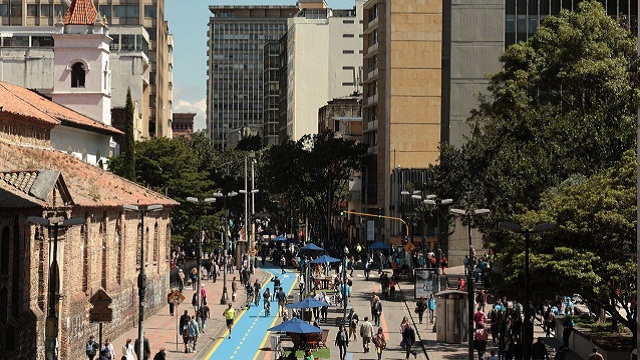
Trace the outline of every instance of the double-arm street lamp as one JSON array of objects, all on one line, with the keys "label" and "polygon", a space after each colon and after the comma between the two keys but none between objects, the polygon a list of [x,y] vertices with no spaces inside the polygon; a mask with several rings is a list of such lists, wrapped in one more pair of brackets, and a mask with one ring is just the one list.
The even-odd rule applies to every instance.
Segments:
[{"label": "double-arm street lamp", "polygon": [[[441,271],[440,260],[442,255],[442,251],[441,244],[442,244],[441,237],[443,233],[443,229],[441,229],[441,225],[440,221],[441,217],[445,215],[441,212],[442,206],[453,204],[453,200],[449,198],[445,199],[440,199],[437,195],[427,195],[427,196],[423,203],[430,206],[434,206],[436,210],[437,227],[436,242],[436,269],[437,291],[440,292],[440,280],[439,275]],[[444,232],[444,233],[448,232],[448,226]]]},{"label": "double-arm street lamp", "polygon": [[531,357],[531,349],[533,342],[533,323],[531,320],[531,307],[529,303],[529,267],[530,263],[529,259],[530,251],[530,234],[553,230],[556,228],[556,224],[552,223],[543,223],[535,224],[531,230],[522,228],[520,224],[509,222],[499,222],[499,227],[521,234],[525,234],[525,272],[524,276],[525,288],[524,304],[525,312],[525,320],[522,337],[523,336],[524,359],[529,360]]},{"label": "double-arm street lamp", "polygon": [[48,311],[46,321],[45,332],[46,344],[45,342],[46,359],[55,359],[55,352],[56,340],[58,336],[58,322],[57,309],[58,295],[56,292],[58,288],[57,284],[59,275],[58,272],[57,258],[58,236],[59,228],[68,228],[75,225],[80,225],[85,223],[84,218],[77,218],[65,219],[61,217],[55,217],[47,218],[35,216],[31,216],[27,218],[28,222],[44,226],[53,231],[53,246],[51,260],[51,264],[49,270],[48,299]]},{"label": "double-arm street lamp", "polygon": [[[245,159],[244,167],[245,177],[244,189],[237,191],[244,195],[244,201],[245,205],[244,212],[244,221],[245,235],[249,245],[249,251],[255,247],[255,237],[254,232],[249,230],[249,225],[253,228],[254,224],[253,224],[255,212],[255,200],[254,195],[260,191],[255,188],[255,171],[254,167],[255,163],[255,152],[251,151]],[[251,159],[251,190],[248,189],[248,184],[247,163],[248,159]],[[249,265],[251,273],[254,273],[255,265],[255,257],[251,254],[249,260]],[[249,209],[250,211],[251,225],[249,222]],[[251,195],[249,199],[249,194]]]},{"label": "double-arm street lamp", "polygon": [[225,194],[221,192],[217,192],[213,194],[214,197],[219,198],[223,198],[223,209],[225,212],[225,219],[224,232],[223,239],[224,243],[223,280],[223,289],[221,299],[221,304],[228,304],[227,278],[227,272],[228,260],[227,258],[229,246],[228,236],[229,228],[229,212],[226,203],[227,198],[238,196],[238,192],[232,191]]},{"label": "double-arm street lamp", "polygon": [[474,334],[473,322],[474,308],[474,290],[472,272],[474,261],[473,262],[474,255],[472,239],[472,222],[474,217],[490,214],[490,209],[473,209],[470,207],[465,210],[461,209],[451,208],[450,213],[460,217],[465,217],[468,229],[469,253],[469,258],[467,276],[468,300],[468,327],[469,335],[468,333],[469,360],[474,360],[474,356],[473,352],[474,348],[473,338]]},{"label": "double-arm street lamp", "polygon": [[139,298],[138,330],[138,354],[144,354],[144,333],[143,329],[144,315],[144,305],[146,293],[146,288],[145,251],[145,247],[144,232],[145,234],[144,221],[145,215],[150,212],[154,212],[162,210],[164,206],[156,204],[157,205],[147,205],[146,207],[142,207],[135,205],[123,205],[124,211],[136,212],[140,213],[141,219],[141,226],[140,233],[141,231],[140,258],[140,269],[138,278]]},{"label": "double-arm street lamp", "polygon": [[198,244],[196,260],[197,260],[198,277],[197,278],[198,308],[202,307],[202,297],[200,292],[201,286],[201,280],[202,276],[201,273],[202,251],[202,244],[204,235],[202,227],[202,218],[204,210],[204,205],[212,203],[216,201],[216,198],[205,198],[201,200],[196,197],[187,197],[185,201],[199,205],[199,225]]}]

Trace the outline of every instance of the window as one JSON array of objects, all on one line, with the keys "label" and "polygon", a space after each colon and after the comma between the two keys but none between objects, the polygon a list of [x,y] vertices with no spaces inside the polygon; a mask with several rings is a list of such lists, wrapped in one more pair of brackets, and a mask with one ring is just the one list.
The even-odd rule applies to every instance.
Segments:
[{"label": "window", "polygon": [[54,5],[54,16],[57,17],[59,13],[61,17],[67,12],[68,6],[64,4],[56,4],[58,5]]},{"label": "window", "polygon": [[2,231],[2,234],[0,246],[0,275],[9,275],[9,248],[10,240],[9,227],[5,226]]},{"label": "window", "polygon": [[343,38],[354,38],[354,34],[343,34]]},{"label": "window", "polygon": [[354,50],[343,50],[343,54],[354,54]]},{"label": "window", "polygon": [[37,5],[27,5],[27,16],[34,17],[40,16],[39,15],[39,9]]},{"label": "window", "polygon": [[51,18],[53,17],[52,6],[53,5],[47,4],[42,4],[40,9],[40,13],[42,17]]},{"label": "window", "polygon": [[52,37],[50,36],[33,36],[32,39],[32,47],[53,47],[54,45],[54,41]]},{"label": "window", "polygon": [[343,20],[343,23],[346,24],[353,24],[354,22],[354,20]]},{"label": "window", "polygon": [[121,35],[120,49],[124,51],[134,51],[135,49],[135,35]]},{"label": "window", "polygon": [[150,18],[156,18],[157,16],[157,9],[155,5],[145,5],[144,8],[144,16]]},{"label": "window", "polygon": [[72,66],[71,71],[71,87],[74,88],[84,88],[85,86],[85,70],[83,65],[81,62],[77,62]]}]

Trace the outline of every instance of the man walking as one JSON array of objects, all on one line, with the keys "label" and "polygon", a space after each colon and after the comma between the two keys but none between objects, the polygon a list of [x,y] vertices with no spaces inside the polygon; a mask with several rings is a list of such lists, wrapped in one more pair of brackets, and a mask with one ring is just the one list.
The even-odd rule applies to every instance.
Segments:
[{"label": "man walking", "polygon": [[227,309],[223,312],[223,316],[225,317],[227,327],[229,331],[229,335],[228,338],[231,339],[232,334],[233,322],[235,317],[236,311],[237,310],[233,309],[232,303],[229,303]]},{"label": "man walking", "polygon": [[604,360],[604,357],[599,353],[597,348],[595,347],[592,348],[593,353],[589,355],[588,360]]},{"label": "man walking", "polygon": [[375,299],[374,297],[374,302],[371,309],[373,317],[374,325],[376,326],[380,326],[380,319],[382,311],[382,306],[380,300],[376,297]]},{"label": "man walking", "polygon": [[98,348],[98,344],[95,342],[95,338],[92,334],[89,338],[89,340],[86,344],[86,354],[89,360],[93,360],[95,357],[97,353]]},{"label": "man walking", "polygon": [[286,308],[285,308],[287,300],[287,296],[281,286],[277,293],[276,297],[278,301],[278,310],[282,317],[283,316],[286,311]]},{"label": "man walking", "polygon": [[371,339],[373,335],[373,325],[368,321],[368,317],[364,317],[364,321],[360,326],[360,334],[362,338],[363,344],[364,353],[368,353],[371,341]]},{"label": "man walking", "polygon": [[402,334],[402,338],[405,344],[405,346],[406,354],[405,359],[409,359],[409,354],[413,354],[414,358],[418,357],[417,356],[417,352],[413,351],[412,347],[415,342],[415,332],[410,323],[407,323],[405,328]]}]

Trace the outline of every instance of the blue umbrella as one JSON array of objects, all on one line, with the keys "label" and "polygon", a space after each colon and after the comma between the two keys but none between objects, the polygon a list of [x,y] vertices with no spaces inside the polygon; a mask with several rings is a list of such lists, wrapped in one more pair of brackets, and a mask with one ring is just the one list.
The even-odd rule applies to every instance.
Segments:
[{"label": "blue umbrella", "polygon": [[310,243],[300,248],[300,250],[320,251],[321,251],[325,250],[324,249],[312,243]]},{"label": "blue umbrella", "polygon": [[297,244],[300,242],[295,238],[289,238],[285,240],[285,243],[290,244]]},{"label": "blue umbrella", "polygon": [[391,246],[388,244],[381,241],[377,241],[369,245],[369,249],[380,249],[384,250],[385,249],[389,249]]},{"label": "blue umbrella", "polygon": [[308,297],[303,300],[289,304],[286,305],[286,308],[293,309],[300,309],[315,308],[325,306],[331,306],[331,304],[329,304],[323,301],[317,300],[316,299],[312,297]]},{"label": "blue umbrella", "polygon": [[311,263],[315,264],[320,263],[324,263],[339,262],[342,260],[338,259],[337,259],[327,255],[323,255],[311,261]]},{"label": "blue umbrella", "polygon": [[272,239],[272,241],[287,241],[287,238],[281,235],[278,236]]},{"label": "blue umbrella", "polygon": [[285,332],[306,334],[311,333],[318,333],[322,332],[322,329],[309,324],[297,318],[292,318],[292,319],[275,326],[267,330],[270,331]]}]

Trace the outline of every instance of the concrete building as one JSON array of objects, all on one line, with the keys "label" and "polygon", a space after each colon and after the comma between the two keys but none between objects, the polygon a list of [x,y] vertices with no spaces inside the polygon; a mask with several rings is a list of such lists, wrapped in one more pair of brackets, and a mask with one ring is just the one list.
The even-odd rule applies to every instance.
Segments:
[{"label": "concrete building", "polygon": [[195,113],[173,113],[172,129],[174,138],[180,137],[191,138],[193,134],[194,130],[194,119],[196,115]]},{"label": "concrete building", "polygon": [[362,137],[362,95],[358,93],[336,98],[331,100],[324,106],[318,110],[318,133],[328,129],[334,131],[337,137],[360,142]]},{"label": "concrete building", "polygon": [[280,96],[280,44],[279,40],[270,40],[265,42],[263,59],[264,69],[264,113],[263,122],[264,120],[262,146],[265,147],[271,145],[279,144],[279,118]]},{"label": "concrete building", "polygon": [[356,0],[353,9],[328,9],[324,0],[298,2],[301,8],[296,16],[288,20],[287,59],[287,136],[295,141],[308,134],[312,135],[318,133],[317,111],[332,99],[349,95],[359,90],[359,76],[362,65],[362,7],[365,0]]},{"label": "concrete building", "polygon": [[[172,85],[171,64],[172,42],[167,23],[164,19],[164,0],[98,0],[96,2],[100,15],[104,17],[108,26],[119,25],[141,25],[147,30],[149,43],[147,56],[149,60],[149,77],[147,83],[137,87],[147,87],[142,92],[146,99],[139,102],[142,122],[140,138],[144,139],[157,136],[171,137],[171,127]],[[50,27],[56,23],[58,15],[63,16],[68,8],[68,0],[51,0],[46,2],[33,0],[0,0],[0,29],[1,37],[9,37],[14,38],[12,31],[2,28],[6,26]],[[24,83],[20,82],[14,82],[5,71],[1,80],[32,88],[31,82],[39,80],[28,80]],[[11,44],[19,43],[26,47],[26,38],[16,38],[11,40]],[[117,94],[126,95],[126,88],[119,90]],[[43,39],[39,44],[47,44],[47,40]],[[141,35],[137,31],[128,35]],[[33,55],[38,52],[31,48]],[[4,47],[8,47],[6,41]]]},{"label": "concrete building", "polygon": [[267,41],[280,39],[286,31],[288,18],[293,17],[298,11],[296,6],[210,6],[209,8],[213,15],[210,19],[208,35],[209,40],[207,94],[207,133],[215,148],[222,149],[227,147],[227,135],[233,130],[245,127],[260,128],[264,126],[265,107],[264,74],[264,46]]}]

